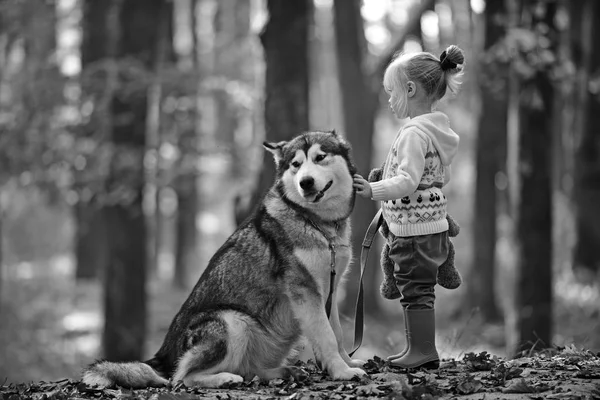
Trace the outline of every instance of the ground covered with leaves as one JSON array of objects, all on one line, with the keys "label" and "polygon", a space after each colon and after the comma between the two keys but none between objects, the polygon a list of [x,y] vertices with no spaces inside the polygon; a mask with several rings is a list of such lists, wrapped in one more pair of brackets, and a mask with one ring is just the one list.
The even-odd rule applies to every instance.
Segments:
[{"label": "ground covered with leaves", "polygon": [[298,367],[305,373],[299,378],[286,380],[278,379],[267,382],[255,380],[220,389],[189,388],[180,383],[166,388],[152,388],[144,390],[132,390],[125,388],[108,388],[104,389],[86,386],[83,382],[66,379],[62,381],[4,385],[0,387],[0,400],[35,399],[45,400],[78,399],[154,399],[158,400],[181,399],[295,399],[299,400],[318,399],[359,399],[376,398],[413,400],[426,399],[535,399],[600,400],[600,354],[569,347],[563,349],[512,360],[497,359],[486,352],[468,354],[460,361],[446,361],[441,364],[440,369],[431,371],[422,370],[408,371],[395,367],[378,357],[369,360],[365,366],[369,376],[345,382],[333,382],[312,363],[299,363]]}]

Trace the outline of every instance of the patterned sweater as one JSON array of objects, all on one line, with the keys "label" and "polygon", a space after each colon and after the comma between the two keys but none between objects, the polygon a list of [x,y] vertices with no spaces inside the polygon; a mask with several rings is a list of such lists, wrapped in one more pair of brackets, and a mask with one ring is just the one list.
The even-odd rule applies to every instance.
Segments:
[{"label": "patterned sweater", "polygon": [[442,112],[433,112],[412,118],[398,133],[387,156],[381,181],[371,183],[372,199],[382,202],[383,215],[392,233],[397,236],[403,237],[434,234],[448,230],[446,215],[447,200],[441,189],[450,180],[450,165],[458,150],[459,136],[450,128],[448,117]]}]

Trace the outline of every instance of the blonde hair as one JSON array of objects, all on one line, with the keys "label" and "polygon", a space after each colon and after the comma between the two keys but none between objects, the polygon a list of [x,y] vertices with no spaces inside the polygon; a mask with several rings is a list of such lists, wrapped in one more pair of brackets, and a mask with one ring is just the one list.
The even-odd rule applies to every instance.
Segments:
[{"label": "blonde hair", "polygon": [[383,84],[386,91],[399,93],[406,92],[405,87],[406,82],[410,81],[414,81],[420,84],[425,91],[428,97],[434,102],[438,101],[444,97],[448,90],[451,94],[456,95],[460,88],[461,80],[463,73],[464,55],[462,50],[454,45],[450,45],[442,54],[439,58],[427,52],[422,52],[398,55],[391,62],[384,73]]}]

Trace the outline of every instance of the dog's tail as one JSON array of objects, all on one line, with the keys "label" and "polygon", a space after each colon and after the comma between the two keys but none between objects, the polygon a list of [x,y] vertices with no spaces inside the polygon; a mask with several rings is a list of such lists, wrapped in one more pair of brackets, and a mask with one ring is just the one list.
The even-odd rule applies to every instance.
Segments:
[{"label": "dog's tail", "polygon": [[82,381],[86,384],[92,386],[96,385],[102,387],[111,387],[115,385],[135,389],[149,387],[161,387],[168,384],[168,380],[164,378],[146,362],[119,362],[97,361],[84,369]]}]

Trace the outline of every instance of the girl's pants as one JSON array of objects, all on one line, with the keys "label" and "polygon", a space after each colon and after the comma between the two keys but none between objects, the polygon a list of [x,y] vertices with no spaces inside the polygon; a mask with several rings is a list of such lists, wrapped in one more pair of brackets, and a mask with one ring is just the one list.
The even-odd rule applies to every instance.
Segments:
[{"label": "girl's pants", "polygon": [[400,301],[403,308],[418,309],[434,309],[435,295],[434,288],[436,281],[438,267],[444,263],[448,256],[448,231],[436,234],[406,237],[399,237],[391,236],[389,256],[394,263],[394,275],[398,289],[402,295]]}]

